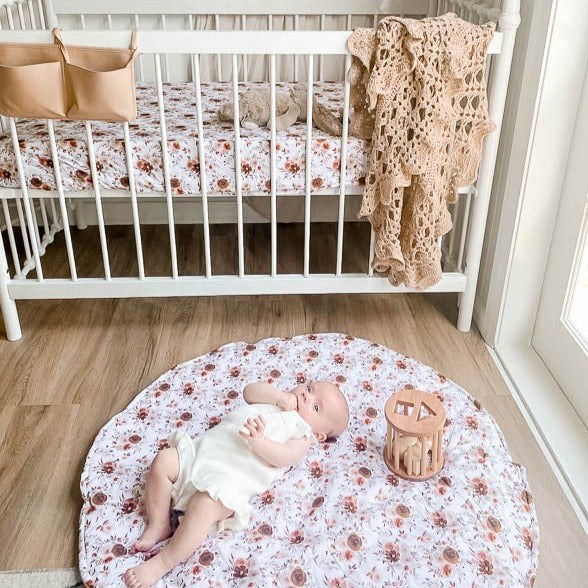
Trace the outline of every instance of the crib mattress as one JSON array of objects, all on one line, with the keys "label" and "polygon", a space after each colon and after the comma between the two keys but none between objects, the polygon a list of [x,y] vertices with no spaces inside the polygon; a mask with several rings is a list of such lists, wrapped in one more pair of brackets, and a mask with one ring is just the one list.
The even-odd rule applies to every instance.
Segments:
[{"label": "crib mattress", "polygon": [[[164,577],[156,588],[188,586],[364,587],[389,586],[418,588],[468,586],[532,586],[538,563],[538,527],[535,509],[523,466],[513,463],[502,434],[491,415],[465,391],[433,369],[369,341],[338,333],[267,339],[254,344],[232,343],[171,369],[142,392],[100,431],[87,458],[81,478],[83,505],[80,520],[79,568],[86,586],[97,588],[121,586],[121,575],[150,555],[128,553],[132,544],[145,528],[144,491],[147,469],[158,449],[166,447],[169,433],[180,428],[193,436],[219,422],[226,413],[243,403],[242,388],[250,381],[266,381],[287,389],[307,380],[326,379],[338,382],[350,405],[350,426],[335,443],[325,443],[311,449],[305,458],[261,495],[254,498],[252,519],[247,529],[235,533],[225,532],[207,538],[195,554]],[[387,469],[383,457],[386,429],[384,406],[391,393],[409,385],[433,393],[444,403],[447,419],[443,447],[446,463],[439,475],[421,483],[401,480]]]},{"label": "crib mattress", "polygon": [[[200,193],[200,165],[198,154],[197,113],[194,86],[190,83],[163,84],[172,192],[177,195]],[[202,98],[207,184],[209,194],[235,194],[233,125],[217,121],[216,112],[221,103],[232,100],[232,83],[202,83]],[[137,84],[137,119],[129,124],[134,162],[134,175],[138,193],[165,191],[161,148],[159,108],[155,83]],[[84,122],[54,121],[64,189],[73,191],[92,190],[92,185]],[[104,189],[128,189],[129,181],[123,139],[123,124],[96,122],[92,124],[99,182]],[[17,127],[28,187],[49,190],[55,188],[48,134],[45,122],[37,120],[20,120]],[[277,134],[277,189],[279,193],[303,193],[305,188],[306,123],[296,123],[286,131]],[[270,192],[270,131],[263,127],[256,130],[241,129],[241,174],[243,194],[266,194]],[[311,175],[312,193],[340,186],[340,139],[313,129]],[[346,186],[358,186],[364,183],[368,149],[364,141],[349,137]],[[19,182],[10,133],[0,136],[0,187],[19,187]],[[343,85],[336,82],[316,83],[315,91],[319,100],[335,113],[343,103]],[[260,84],[246,83],[240,85],[240,93]],[[277,90],[287,90],[290,84],[278,83]]]}]

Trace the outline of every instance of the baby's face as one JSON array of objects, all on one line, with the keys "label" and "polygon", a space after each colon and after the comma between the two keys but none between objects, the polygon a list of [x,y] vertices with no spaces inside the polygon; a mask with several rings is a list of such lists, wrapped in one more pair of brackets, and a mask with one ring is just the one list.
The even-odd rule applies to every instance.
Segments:
[{"label": "baby's face", "polygon": [[326,381],[310,382],[298,386],[291,391],[297,398],[297,410],[301,417],[310,425],[312,430],[320,441],[329,436],[338,434],[343,431],[346,426],[348,418],[348,409],[346,400],[336,385]]}]

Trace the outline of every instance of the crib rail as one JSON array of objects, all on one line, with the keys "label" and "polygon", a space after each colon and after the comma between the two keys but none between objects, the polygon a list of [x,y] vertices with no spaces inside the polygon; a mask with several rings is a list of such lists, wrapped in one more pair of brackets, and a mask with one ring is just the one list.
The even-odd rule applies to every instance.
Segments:
[{"label": "crib rail", "polygon": [[[91,121],[85,122],[88,152],[104,270],[102,278],[80,278],[70,228],[71,202],[79,198],[88,199],[88,194],[66,192],[63,187],[52,121],[45,122],[50,140],[56,191],[48,192],[29,189],[26,183],[16,123],[12,118],[7,121],[15,153],[21,190],[0,189],[0,197],[7,226],[8,249],[13,257],[14,276],[8,275],[6,250],[0,242],[0,297],[10,338],[19,338],[11,304],[15,298],[60,298],[284,293],[369,292],[413,291],[406,287],[392,288],[386,277],[374,274],[370,264],[373,258],[373,234],[365,274],[344,273],[342,267],[346,197],[358,190],[348,188],[345,181],[348,128],[345,123],[341,137],[337,218],[336,264],[331,274],[319,274],[310,272],[311,201],[315,197],[312,188],[312,98],[318,54],[344,56],[346,72],[351,59],[345,46],[351,31],[152,31],[140,30],[137,37],[138,48],[146,60],[153,60],[161,125],[160,133],[170,254],[170,278],[146,276],[143,258],[143,245],[136,184],[133,172],[135,165],[128,123],[123,123],[124,146],[130,190],[117,193],[101,190],[98,179]],[[268,59],[271,100],[271,128],[276,129],[276,56],[299,56],[306,65],[309,115],[306,128],[306,171],[304,195],[304,261],[302,274],[278,274],[276,136],[275,129],[270,135],[271,267],[268,275],[245,274],[244,222],[240,159],[239,85],[245,77],[238,67],[238,59],[245,54],[262,55]],[[206,178],[206,134],[202,123],[201,60],[204,56],[225,55],[230,59],[234,115],[233,119],[236,222],[238,233],[238,276],[214,275],[211,268],[209,201]],[[198,148],[201,193],[182,195],[183,199],[197,198],[201,202],[205,264],[204,275],[181,275],[178,269],[176,238],[176,200],[172,192],[167,140],[166,113],[163,97],[165,56],[178,54],[189,58],[197,113]],[[112,277],[103,210],[105,200],[120,197],[130,200],[138,270],[137,277]],[[465,292],[471,286],[466,266],[473,254],[468,233],[483,231],[484,226],[473,225],[469,210],[477,208],[476,186],[466,186],[460,191],[467,195],[466,213],[461,218],[458,261],[455,271],[446,271],[442,280],[431,291]],[[41,260],[46,248],[60,229],[64,232],[70,279],[56,279],[44,277]],[[110,47],[128,46],[130,31],[67,30],[62,34],[66,43]],[[13,31],[0,32],[3,41],[34,43],[52,41],[48,31]],[[488,53],[494,55],[503,52],[503,34],[496,32]],[[504,96],[490,96],[491,113],[501,114]],[[25,259],[20,263],[17,241],[17,225],[22,235]],[[344,112],[349,110],[349,82],[346,77],[344,84]],[[141,197],[163,197],[159,193]],[[152,5],[142,2],[144,10]],[[42,239],[38,228],[45,230]],[[28,276],[34,269],[35,278]]]}]

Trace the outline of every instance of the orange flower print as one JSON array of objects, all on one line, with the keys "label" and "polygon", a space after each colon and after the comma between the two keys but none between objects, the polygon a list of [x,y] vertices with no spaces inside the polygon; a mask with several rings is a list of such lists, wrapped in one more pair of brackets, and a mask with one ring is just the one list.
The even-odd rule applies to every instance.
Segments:
[{"label": "orange flower print", "polygon": [[378,412],[375,408],[371,407],[368,407],[366,410],[366,415],[370,418],[374,418],[377,416]]},{"label": "orange flower print", "polygon": [[247,576],[249,571],[248,567],[248,563],[244,558],[239,558],[235,560],[233,567],[233,578],[243,578]]},{"label": "orange flower print", "polygon": [[501,530],[501,524],[500,520],[492,516],[489,516],[487,520],[487,524],[490,529],[496,533],[499,533]]},{"label": "orange flower print", "polygon": [[221,421],[220,417],[216,416],[213,416],[209,418],[208,423],[208,428],[212,428],[219,424]]},{"label": "orange flower print", "polygon": [[323,469],[321,465],[318,461],[314,461],[310,463],[309,467],[310,471],[310,475],[314,478],[319,478],[321,477],[323,473]]},{"label": "orange flower print", "polygon": [[121,557],[127,555],[127,548],[123,545],[119,543],[118,543],[113,546],[112,550],[112,554],[116,557]]},{"label": "orange flower print", "polygon": [[337,375],[335,379],[338,384],[342,384],[346,382],[346,377],[342,375]]},{"label": "orange flower print", "polygon": [[525,527],[525,528],[522,529],[522,533],[523,541],[526,547],[529,551],[531,551],[533,547],[533,539],[529,529]]},{"label": "orange flower print", "polygon": [[268,505],[273,503],[274,499],[274,494],[271,490],[267,490],[260,496],[262,505]]},{"label": "orange flower print", "polygon": [[107,461],[102,464],[101,472],[108,474],[112,474],[114,472],[115,468],[114,462],[111,461]]},{"label": "orange flower print", "polygon": [[192,383],[186,383],[183,388],[183,393],[188,396],[192,395],[194,391],[194,384]]},{"label": "orange flower print", "polygon": [[288,160],[284,165],[285,170],[292,174],[297,174],[300,170],[300,165],[296,162]]},{"label": "orange flower print", "polygon": [[386,480],[387,478],[387,482],[394,487],[398,486],[399,484],[399,478],[391,474],[388,474]]},{"label": "orange flower print", "polygon": [[478,568],[480,572],[485,575],[493,575],[493,569],[492,558],[484,552],[478,552]]},{"label": "orange flower print", "polygon": [[307,580],[307,576],[305,572],[300,567],[296,567],[291,573],[290,578],[292,582],[295,586],[304,586]]},{"label": "orange flower print", "polygon": [[302,372],[298,372],[296,375],[296,380],[298,384],[301,384],[306,383],[306,374]]},{"label": "orange flower print", "polygon": [[199,563],[203,566],[210,566],[214,560],[214,554],[208,550],[204,550],[199,557]]},{"label": "orange flower print", "polygon": [[121,509],[124,514],[129,514],[135,511],[137,506],[136,502],[134,498],[125,499],[122,505],[122,509]]},{"label": "orange flower print", "polygon": [[274,369],[270,371],[270,376],[275,379],[280,377],[281,376],[281,372],[279,371],[280,370]]},{"label": "orange flower print", "polygon": [[348,536],[347,541],[347,546],[354,551],[358,551],[361,549],[362,545],[362,540],[357,534],[353,533]]},{"label": "orange flower print", "polygon": [[250,163],[246,162],[242,162],[241,164],[241,168],[242,174],[247,175],[251,174],[252,170],[252,167]]},{"label": "orange flower print", "polygon": [[217,184],[220,190],[227,190],[229,186],[229,181],[225,178],[221,178],[217,180]]},{"label": "orange flower print", "polygon": [[459,560],[459,555],[458,551],[453,548],[449,546],[447,546],[443,551],[443,557],[448,563],[453,564],[457,563]]},{"label": "orange flower print", "polygon": [[149,413],[149,410],[146,408],[139,408],[137,412],[137,418],[140,420],[145,420]]},{"label": "orange flower print", "polygon": [[357,500],[355,497],[349,496],[345,496],[343,502],[343,506],[345,511],[351,514],[355,514],[357,511]]},{"label": "orange flower print", "polygon": [[263,523],[258,529],[259,534],[262,536],[267,537],[272,536],[273,532],[272,526],[267,523]]},{"label": "orange flower print", "polygon": [[137,168],[143,172],[149,174],[152,172],[153,168],[152,164],[150,162],[140,159],[138,159],[136,165]]},{"label": "orange flower print", "polygon": [[300,530],[294,530],[290,535],[290,543],[293,544],[299,544],[303,542],[304,540],[304,536],[302,531]]},{"label": "orange flower print", "polygon": [[328,588],[347,588],[347,584],[344,580],[337,578],[333,578],[335,579],[331,579],[329,583]]},{"label": "orange flower print", "polygon": [[466,421],[468,428],[473,429],[475,429],[474,430],[478,428],[478,421],[474,417],[468,416],[466,417]]},{"label": "orange flower print", "polygon": [[198,174],[200,173],[200,165],[198,160],[189,160],[187,163],[187,167],[190,171],[195,173]]},{"label": "orange flower print", "polygon": [[233,377],[238,377],[240,373],[240,367],[236,366],[235,366],[231,368],[230,372],[230,376]]},{"label": "orange flower print", "polygon": [[384,546],[384,554],[386,559],[390,562],[395,562],[399,561],[400,557],[400,551],[399,546],[391,542],[387,542]]},{"label": "orange flower print", "polygon": [[360,467],[358,471],[360,475],[364,478],[370,478],[372,475],[372,473],[370,469],[366,467],[362,466],[363,467]]},{"label": "orange flower print", "polygon": [[313,188],[320,188],[322,187],[324,182],[322,178],[318,177],[314,178],[313,177],[311,184]]},{"label": "orange flower print", "polygon": [[403,504],[399,504],[396,508],[396,512],[400,517],[404,518],[408,518],[410,515],[410,510],[407,506]]},{"label": "orange flower print", "polygon": [[482,479],[478,477],[474,477],[472,481],[473,487],[476,494],[483,496],[487,494],[488,490],[486,482]]},{"label": "orange flower print", "polygon": [[92,496],[91,501],[94,506],[100,506],[106,503],[108,499],[105,493],[99,491]]},{"label": "orange flower print", "polygon": [[444,528],[445,528],[447,524],[447,520],[445,516],[442,512],[436,511],[432,514],[434,526],[435,525],[439,527]]},{"label": "orange flower print", "polygon": [[366,450],[367,448],[367,439],[363,437],[356,437],[354,441],[354,443],[356,451],[361,452]]}]

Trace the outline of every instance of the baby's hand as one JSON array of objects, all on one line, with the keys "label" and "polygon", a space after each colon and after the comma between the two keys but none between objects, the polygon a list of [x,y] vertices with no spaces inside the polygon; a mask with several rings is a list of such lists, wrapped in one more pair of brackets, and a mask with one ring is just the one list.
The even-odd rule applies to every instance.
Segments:
[{"label": "baby's hand", "polygon": [[296,397],[293,393],[283,392],[278,396],[275,402],[276,406],[277,406],[283,411],[289,411],[297,409],[297,401]]},{"label": "baby's hand", "polygon": [[247,420],[244,424],[244,430],[240,430],[239,433],[243,438],[249,441],[254,441],[262,439],[264,436],[264,432],[266,424],[264,419],[261,415],[256,417],[247,419]]}]

